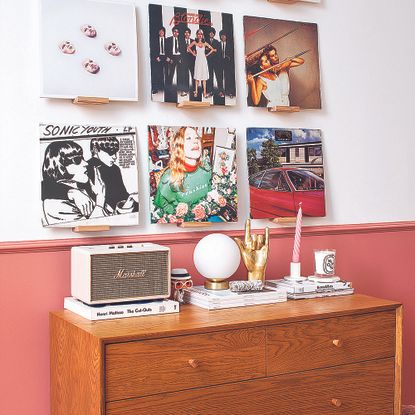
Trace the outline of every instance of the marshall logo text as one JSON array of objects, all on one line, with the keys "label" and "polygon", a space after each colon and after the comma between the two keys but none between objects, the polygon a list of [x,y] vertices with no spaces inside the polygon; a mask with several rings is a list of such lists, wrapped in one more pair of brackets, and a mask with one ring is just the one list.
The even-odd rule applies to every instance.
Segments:
[{"label": "marshall logo text", "polygon": [[144,278],[147,271],[148,270],[143,270],[139,271],[135,270],[131,271],[128,271],[122,268],[120,269],[119,269],[117,274],[114,277],[114,279],[137,279]]}]

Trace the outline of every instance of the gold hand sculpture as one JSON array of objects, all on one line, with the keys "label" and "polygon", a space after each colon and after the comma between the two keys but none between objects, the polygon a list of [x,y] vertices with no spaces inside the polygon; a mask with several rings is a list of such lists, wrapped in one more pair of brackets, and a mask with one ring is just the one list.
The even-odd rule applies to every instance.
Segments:
[{"label": "gold hand sculpture", "polygon": [[269,247],[269,228],[265,227],[265,235],[251,234],[251,227],[250,220],[248,219],[245,226],[245,235],[243,243],[239,238],[234,238],[240,250],[243,261],[248,271],[248,280],[258,280],[265,281],[265,271]]}]

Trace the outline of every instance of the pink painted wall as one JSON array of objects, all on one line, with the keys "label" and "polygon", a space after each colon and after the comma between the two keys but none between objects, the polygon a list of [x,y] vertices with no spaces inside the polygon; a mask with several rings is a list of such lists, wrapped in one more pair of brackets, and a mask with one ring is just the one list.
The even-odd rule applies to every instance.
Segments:
[{"label": "pink painted wall", "polygon": [[[49,311],[62,308],[64,296],[70,295],[70,244],[92,243],[89,239],[71,241],[58,241],[0,244],[0,415],[45,415],[49,414],[49,350],[48,317]],[[404,304],[404,353],[403,376],[403,403],[415,403],[415,357],[413,352],[415,341],[415,315],[414,284],[415,256],[414,252],[415,224],[404,225],[380,225],[317,228],[304,229],[301,255],[304,274],[313,273],[312,252],[314,248],[336,247],[338,253],[337,270],[342,277],[352,281],[357,292],[400,301]],[[195,271],[192,260],[193,248],[203,233],[194,233],[184,236],[146,236],[145,240],[160,242],[171,247],[173,267],[187,267],[198,283],[202,281]],[[292,247],[292,230],[282,229],[272,234],[270,255],[267,278],[277,278],[287,273]],[[132,242],[133,237],[113,239],[95,239],[94,243]],[[237,278],[243,278],[245,269],[241,266],[237,273]],[[241,232],[232,232],[232,237]]]}]

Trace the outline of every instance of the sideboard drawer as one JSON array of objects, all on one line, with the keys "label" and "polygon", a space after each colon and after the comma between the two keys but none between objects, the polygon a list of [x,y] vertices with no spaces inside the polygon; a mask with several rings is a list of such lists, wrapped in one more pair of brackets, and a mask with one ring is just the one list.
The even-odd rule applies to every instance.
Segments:
[{"label": "sideboard drawer", "polygon": [[293,323],[280,325],[267,328],[267,374],[272,375],[306,370],[394,356],[395,344],[395,311],[386,311],[381,312]]},{"label": "sideboard drawer", "polygon": [[106,346],[106,402],[110,401],[167,392],[256,378],[265,376],[265,328],[222,331],[197,335],[190,335],[166,338],[123,343],[110,344]]},{"label": "sideboard drawer", "polygon": [[165,394],[161,396],[153,396],[109,403],[106,407],[106,415],[168,414],[173,415],[216,415],[220,414],[233,415],[295,415],[299,414],[322,415],[344,414],[353,415],[389,415],[393,414],[394,390],[394,358],[380,360],[311,371],[278,376],[246,382]]}]

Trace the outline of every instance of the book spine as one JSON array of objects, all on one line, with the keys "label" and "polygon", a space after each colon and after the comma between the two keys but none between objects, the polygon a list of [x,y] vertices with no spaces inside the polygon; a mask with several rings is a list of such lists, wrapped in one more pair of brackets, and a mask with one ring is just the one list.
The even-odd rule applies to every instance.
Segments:
[{"label": "book spine", "polygon": [[135,304],[118,306],[111,306],[107,308],[103,307],[98,309],[90,308],[80,303],[76,303],[65,300],[63,307],[89,320],[101,320],[122,318],[131,317],[151,315],[167,314],[172,313],[179,312],[179,303],[171,300],[160,302],[141,304]]},{"label": "book spine", "polygon": [[266,286],[267,288],[275,290],[283,290],[287,292],[288,293],[297,293],[314,292],[315,288],[309,286],[301,285],[295,285],[287,283],[286,283],[282,281],[280,282],[271,282],[269,285],[267,282]]},{"label": "book spine", "polygon": [[330,292],[334,291],[347,289],[351,288],[351,284],[349,282],[345,283],[341,282],[329,283],[319,283],[303,285],[294,285],[283,282],[279,283],[266,285],[267,288],[274,289],[284,289],[287,293],[296,294],[323,292]]},{"label": "book spine", "polygon": [[285,292],[283,292],[277,297],[265,299],[263,298],[254,300],[250,298],[239,298],[238,301],[213,301],[209,299],[200,300],[199,298],[189,295],[185,296],[185,301],[192,304],[208,309],[217,309],[238,307],[242,306],[259,305],[278,303],[287,301],[287,296]]},{"label": "book spine", "polygon": [[155,304],[135,305],[117,310],[116,308],[106,312],[97,310],[93,312],[92,320],[101,320],[114,318],[133,317],[151,315],[155,315],[173,313],[179,311],[179,307],[177,303],[175,304],[173,303],[164,302]]},{"label": "book spine", "polygon": [[243,294],[239,293],[227,298],[228,297],[216,297],[208,295],[192,289],[188,290],[185,290],[185,297],[191,297],[197,299],[204,302],[221,303],[226,304],[231,302],[242,303],[247,300],[252,302],[258,301],[278,299],[281,297],[285,297],[286,293],[285,289],[280,289],[272,288],[272,291],[267,293],[261,292],[252,292]]},{"label": "book spine", "polygon": [[196,299],[192,298],[190,298],[186,301],[189,303],[205,309],[211,310],[222,309],[232,308],[244,306],[244,304],[242,303],[234,303],[222,304],[207,302],[200,301]]},{"label": "book spine", "polygon": [[317,291],[333,291],[347,289],[351,288],[351,286],[349,282],[345,283],[341,282],[336,282],[332,283],[327,283],[329,284],[323,283],[317,283],[316,285]]},{"label": "book spine", "polygon": [[325,291],[313,293],[293,294],[288,294],[288,299],[294,299],[292,300],[303,299],[307,299],[320,298],[338,296],[350,295],[354,293],[354,289],[352,288],[347,288],[349,289],[345,289],[333,291]]}]

